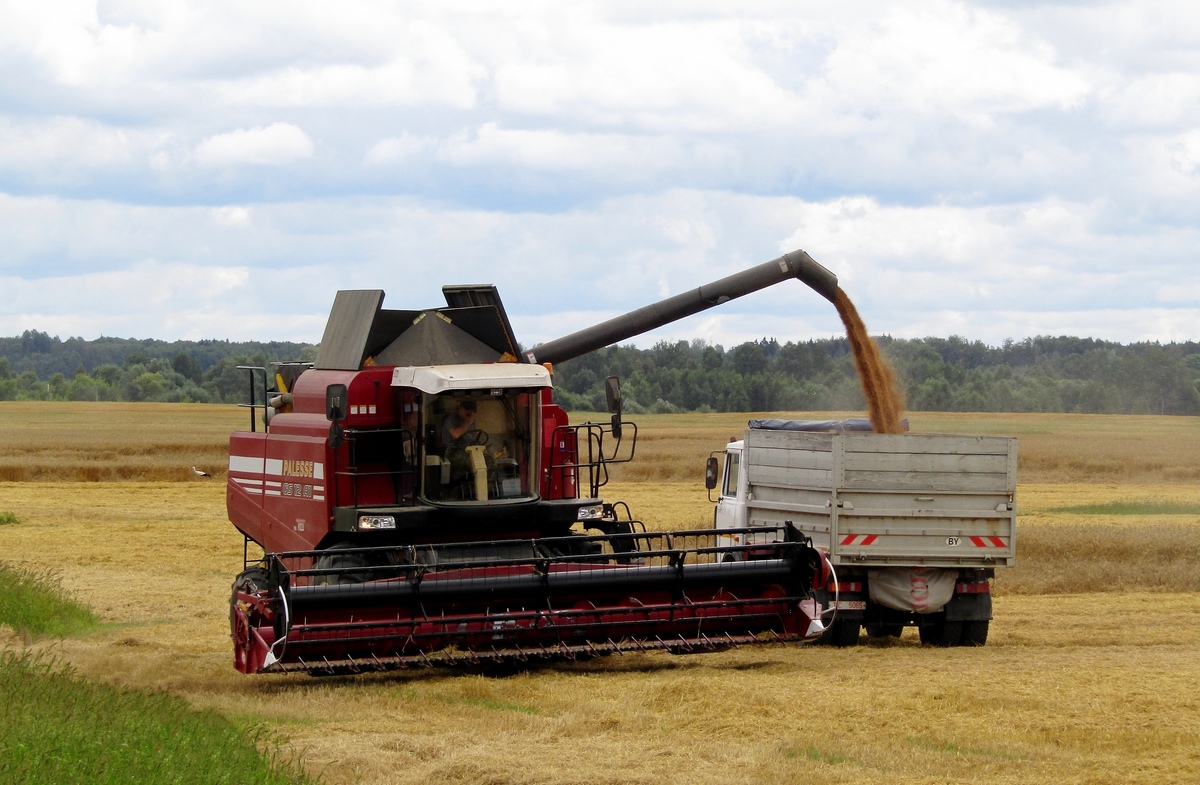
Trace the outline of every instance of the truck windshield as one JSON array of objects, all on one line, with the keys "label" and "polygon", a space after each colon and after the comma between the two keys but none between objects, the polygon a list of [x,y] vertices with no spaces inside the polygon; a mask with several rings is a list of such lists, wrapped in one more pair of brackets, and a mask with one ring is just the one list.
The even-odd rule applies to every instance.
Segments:
[{"label": "truck windshield", "polygon": [[424,495],[433,502],[475,502],[491,500],[531,498],[533,427],[529,392],[504,390],[500,391],[465,391],[425,396],[426,444]]}]

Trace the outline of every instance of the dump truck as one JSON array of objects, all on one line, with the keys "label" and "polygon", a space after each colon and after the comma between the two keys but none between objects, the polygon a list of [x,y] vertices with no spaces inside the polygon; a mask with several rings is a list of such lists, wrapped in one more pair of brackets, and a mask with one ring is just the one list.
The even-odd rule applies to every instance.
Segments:
[{"label": "dump truck", "polygon": [[992,617],[991,586],[996,569],[1016,563],[1016,438],[929,434],[878,434],[865,419],[824,421],[775,419],[750,421],[743,436],[709,457],[705,481],[711,492],[719,488],[714,511],[714,527],[721,533],[717,545],[731,549],[723,558],[736,561],[755,557],[755,544],[770,548],[777,526],[795,527],[829,558],[836,576],[816,599],[834,612],[822,641],[843,647],[856,645],[862,629],[871,637],[899,636],[905,626],[917,626],[921,642],[944,646],[984,646]]},{"label": "dump truck", "polygon": [[250,427],[230,436],[227,487],[228,518],[244,537],[243,569],[232,585],[230,616],[235,668],[245,673],[302,671],[317,674],[547,658],[584,658],[629,651],[707,651],[760,642],[803,640],[823,633],[823,608],[816,597],[830,579],[829,560],[795,524],[779,524],[769,544],[754,543],[753,558],[723,560],[740,547],[718,544],[715,530],[659,531],[634,517],[626,504],[600,496],[612,464],[634,459],[637,427],[622,418],[619,380],[607,381],[610,420],[574,425],[553,399],[553,365],[769,286],[796,278],[832,301],[838,279],[801,250],[525,351],[519,346],[494,285],[443,286],[446,306],[413,310],[385,310],[381,289],[337,292],[315,361],[248,369]]}]

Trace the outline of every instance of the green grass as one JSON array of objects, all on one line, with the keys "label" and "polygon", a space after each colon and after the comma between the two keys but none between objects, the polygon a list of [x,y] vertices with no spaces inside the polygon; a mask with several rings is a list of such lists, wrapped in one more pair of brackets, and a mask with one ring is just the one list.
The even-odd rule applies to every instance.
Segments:
[{"label": "green grass", "polygon": [[264,754],[254,744],[266,741],[262,730],[239,728],[214,711],[194,712],[183,699],[160,693],[144,693],[86,681],[35,654],[10,652],[0,653],[0,703],[6,707],[0,714],[0,781],[38,785],[128,783],[315,783],[267,743]]},{"label": "green grass", "polygon": [[1200,503],[1143,501],[1119,501],[1101,504],[1081,505],[1051,508],[1050,512],[1093,515],[1200,515]]},{"label": "green grass", "polygon": [[49,572],[37,572],[24,568],[0,563],[0,623],[9,626],[21,634],[32,637],[60,637],[87,633],[98,626],[98,620],[90,609],[68,596]]},{"label": "green grass", "polygon": [[11,525],[20,523],[20,519],[12,512],[0,512],[0,525]]}]

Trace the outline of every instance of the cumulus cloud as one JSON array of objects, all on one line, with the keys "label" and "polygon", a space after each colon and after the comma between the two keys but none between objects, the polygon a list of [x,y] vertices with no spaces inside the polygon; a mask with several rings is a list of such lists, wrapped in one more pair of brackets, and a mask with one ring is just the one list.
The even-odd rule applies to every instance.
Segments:
[{"label": "cumulus cloud", "polygon": [[225,226],[245,226],[251,224],[251,213],[249,208],[242,206],[224,206],[222,207],[214,208],[211,212],[213,220],[218,224]]},{"label": "cumulus cloud", "polygon": [[381,140],[372,146],[364,157],[364,164],[371,166],[388,166],[414,159],[428,150],[437,146],[439,140],[428,138],[422,138],[407,133]]},{"label": "cumulus cloud", "polygon": [[[786,4],[399,4],[362,0],[341,3],[123,0],[119,2],[6,3],[0,32],[0,224],[3,289],[44,301],[36,308],[0,303],[0,332],[64,324],[88,314],[80,329],[152,334],[190,330],[177,316],[253,338],[259,323],[232,313],[263,314],[270,324],[315,341],[334,287],[385,287],[395,307],[437,303],[440,283],[497,279],[525,343],[552,338],[595,315],[616,314],[802,246],[841,277],[873,329],[898,335],[959,333],[988,340],[1079,328],[1099,337],[1171,337],[1195,322],[1194,258],[1200,232],[1193,205],[1200,199],[1200,88],[1194,57],[1200,14],[1179,3],[1033,4],[864,0],[838,5]],[[823,300],[778,288],[673,329],[727,344],[742,336],[837,332]],[[249,271],[199,309],[140,279],[191,279],[205,269]],[[81,305],[97,287],[121,285],[137,298],[113,296],[111,313]]]},{"label": "cumulus cloud", "polygon": [[93,168],[114,167],[133,162],[136,156],[154,144],[154,140],[144,133],[114,127],[98,122],[75,117],[25,118],[0,118],[0,170],[26,170],[75,167]]},{"label": "cumulus cloud", "polygon": [[196,162],[203,167],[223,167],[243,164],[262,165],[281,165],[312,157],[315,148],[311,139],[301,128],[289,123],[278,122],[269,126],[238,130],[213,136],[202,141],[194,150]]},{"label": "cumulus cloud", "polygon": [[890,107],[923,117],[940,114],[987,124],[995,113],[1022,112],[1044,107],[1075,108],[1091,90],[1083,76],[1058,64],[1052,46],[1000,15],[949,1],[916,5],[891,5],[875,22],[853,28],[825,62],[826,79],[814,86],[838,97],[823,100],[857,108],[863,114],[880,112]]}]

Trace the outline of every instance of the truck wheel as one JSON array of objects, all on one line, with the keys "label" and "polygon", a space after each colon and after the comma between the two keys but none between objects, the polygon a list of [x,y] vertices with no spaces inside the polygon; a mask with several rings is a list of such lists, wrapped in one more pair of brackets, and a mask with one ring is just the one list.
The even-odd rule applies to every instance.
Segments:
[{"label": "truck wheel", "polygon": [[836,619],[820,638],[821,643],[841,648],[856,646],[858,642],[861,623],[856,619]]},{"label": "truck wheel", "polygon": [[871,623],[866,625],[868,637],[873,638],[893,637],[897,638],[901,637],[904,625],[892,623]]},{"label": "truck wheel", "polygon": [[985,646],[989,629],[989,620],[973,620],[962,622],[962,635],[961,646]]},{"label": "truck wheel", "polygon": [[926,619],[924,623],[919,626],[919,635],[921,643],[935,646],[946,647],[961,645],[963,633],[963,621],[945,621],[943,612],[933,619]]}]

